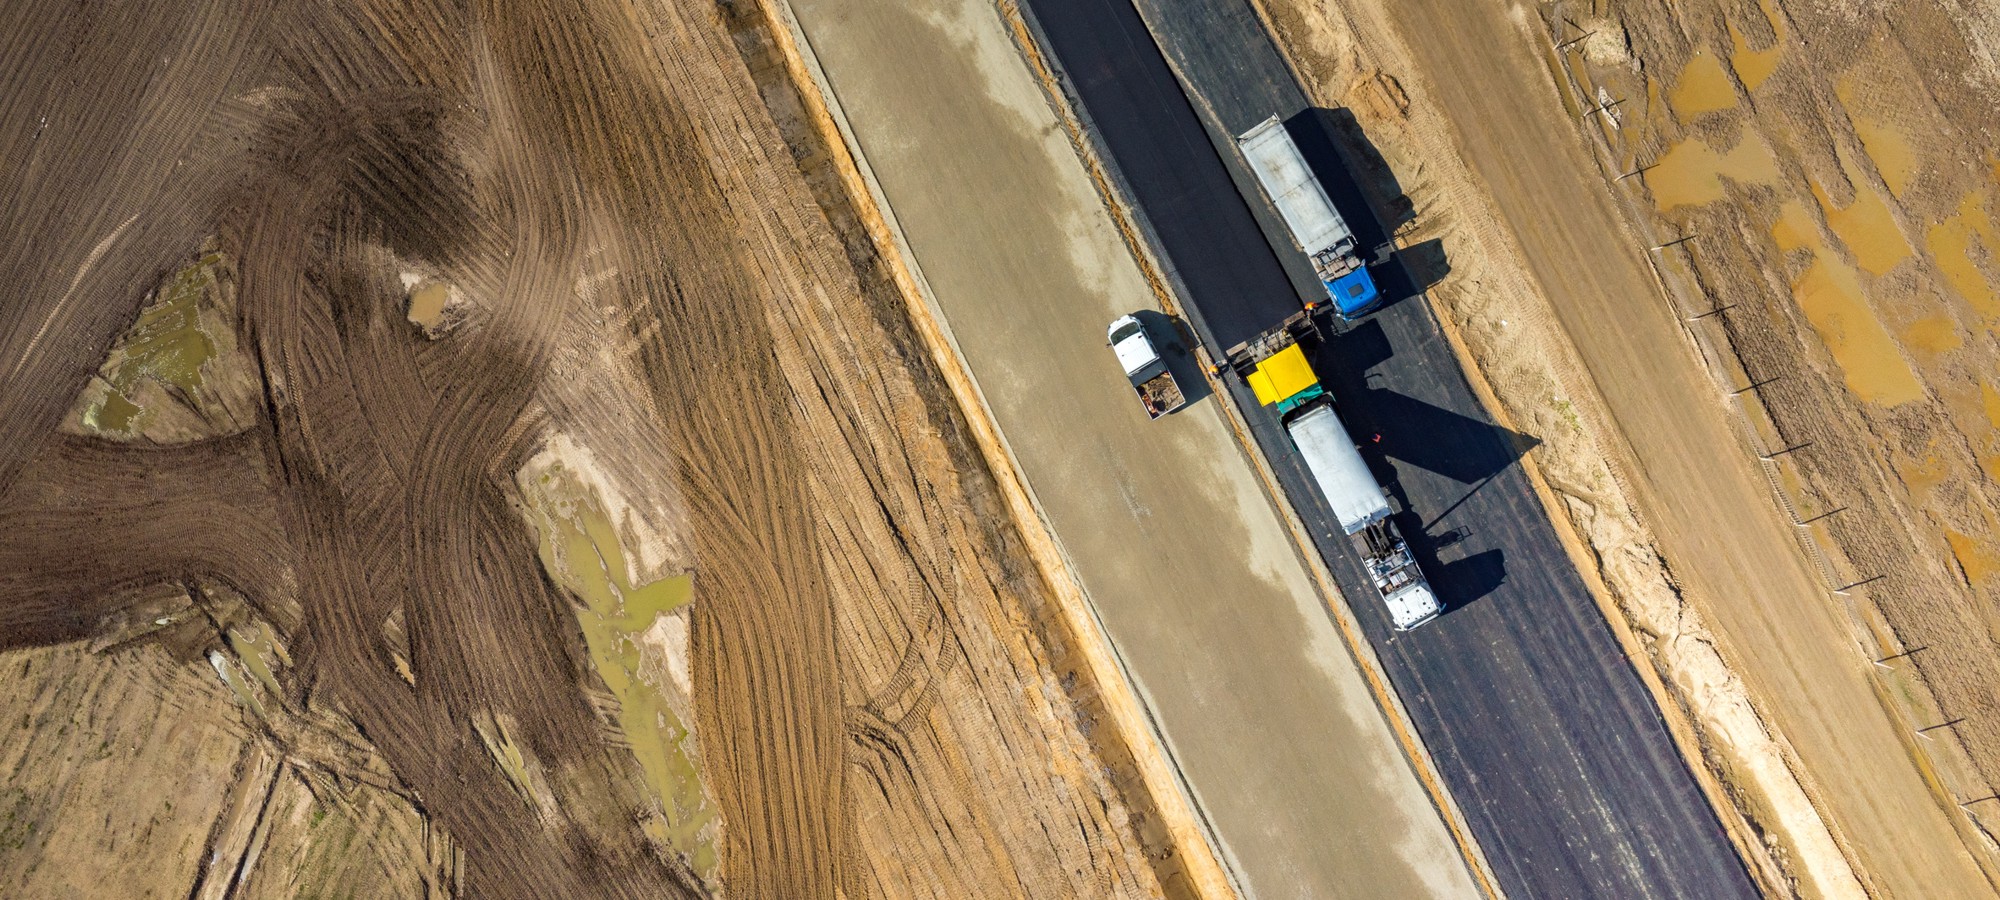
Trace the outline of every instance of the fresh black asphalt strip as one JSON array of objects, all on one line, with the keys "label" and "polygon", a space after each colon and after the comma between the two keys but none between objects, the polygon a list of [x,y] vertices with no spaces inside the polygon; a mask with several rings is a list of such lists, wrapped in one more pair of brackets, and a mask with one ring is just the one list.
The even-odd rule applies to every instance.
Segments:
[{"label": "fresh black asphalt strip", "polygon": [[[1404,297],[1323,343],[1314,362],[1371,464],[1391,489],[1401,526],[1450,610],[1416,632],[1395,635],[1344,538],[1339,538],[1278,423],[1235,385],[1256,439],[1312,530],[1507,894],[1518,897],[1749,897],[1757,893],[1648,695],[1566,554],[1517,460],[1535,440],[1497,427],[1478,402],[1421,295]],[[1226,348],[1296,311],[1314,282],[1233,149],[1230,136],[1275,113],[1285,119],[1367,247],[1384,234],[1345,175],[1325,125],[1337,111],[1311,110],[1251,9],[1236,0],[1101,0],[1027,0],[1022,11],[1070,91],[1098,152],[1206,342]],[[1389,269],[1382,281],[1408,284]]]}]

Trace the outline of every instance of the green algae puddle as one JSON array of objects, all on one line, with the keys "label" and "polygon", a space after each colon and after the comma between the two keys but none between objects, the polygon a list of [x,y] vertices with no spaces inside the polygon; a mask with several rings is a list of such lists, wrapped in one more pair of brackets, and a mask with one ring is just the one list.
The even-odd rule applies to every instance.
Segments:
[{"label": "green algae puddle", "polygon": [[275,641],[269,629],[260,623],[252,622],[227,629],[227,640],[242,666],[275,697],[283,698],[284,694],[275,677],[277,667],[274,663],[289,663],[289,657],[284,648]]},{"label": "green algae puddle", "polygon": [[529,498],[541,525],[541,558],[548,572],[585,602],[576,612],[591,658],[602,680],[618,701],[620,725],[665,818],[645,823],[650,837],[684,854],[703,879],[712,879],[717,859],[713,839],[717,813],[703,791],[691,733],[657,687],[641,677],[640,637],[661,618],[692,600],[692,575],[686,574],[633,585],[619,536],[593,492],[559,467],[539,475]]},{"label": "green algae puddle", "polygon": [[175,389],[199,409],[204,404],[203,367],[218,354],[218,345],[203,317],[204,299],[223,276],[229,262],[223,253],[211,249],[161,282],[155,301],[142,310],[136,323],[121,338],[101,374],[108,389],[88,402],[81,418],[90,430],[117,436],[132,436],[142,431],[151,413],[142,404],[140,389],[147,380]]}]

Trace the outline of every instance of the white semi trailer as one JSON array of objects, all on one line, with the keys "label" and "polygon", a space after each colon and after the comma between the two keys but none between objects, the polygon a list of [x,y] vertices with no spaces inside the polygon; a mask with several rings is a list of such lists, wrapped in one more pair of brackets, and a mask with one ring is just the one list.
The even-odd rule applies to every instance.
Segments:
[{"label": "white semi trailer", "polygon": [[1317,275],[1340,317],[1351,320],[1379,306],[1382,296],[1360,254],[1355,235],[1332,202],[1280,120],[1275,115],[1238,137],[1238,147],[1290,231],[1297,246],[1310,260]]},{"label": "white semi trailer", "polygon": [[1284,425],[1344,532],[1356,544],[1376,590],[1388,609],[1395,628],[1406,632],[1438,616],[1443,608],[1390,518],[1391,511],[1385,496],[1336,413],[1330,398],[1322,395],[1286,414]]}]

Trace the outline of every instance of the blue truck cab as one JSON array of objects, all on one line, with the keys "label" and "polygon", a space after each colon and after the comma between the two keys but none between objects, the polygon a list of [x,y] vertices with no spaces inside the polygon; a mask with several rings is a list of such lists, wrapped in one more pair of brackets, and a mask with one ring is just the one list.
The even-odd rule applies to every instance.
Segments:
[{"label": "blue truck cab", "polygon": [[1322,283],[1333,301],[1336,312],[1344,319],[1354,319],[1377,308],[1382,302],[1382,295],[1365,265],[1358,266],[1346,274]]}]

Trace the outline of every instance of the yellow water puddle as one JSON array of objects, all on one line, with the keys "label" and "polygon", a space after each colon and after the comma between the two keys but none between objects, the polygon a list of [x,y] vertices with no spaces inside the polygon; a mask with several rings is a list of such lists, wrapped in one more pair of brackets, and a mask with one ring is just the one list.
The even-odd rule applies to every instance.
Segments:
[{"label": "yellow water puddle", "polygon": [[450,288],[446,283],[433,281],[421,284],[410,292],[407,317],[411,322],[427,330],[435,327],[439,322],[450,298]]},{"label": "yellow water puddle", "polygon": [[1746,91],[1754,91],[1771,75],[1782,58],[1786,34],[1783,21],[1773,13],[1768,0],[1760,0],[1759,9],[1775,36],[1771,47],[1762,51],[1751,50],[1746,40],[1734,23],[1727,23],[1732,40],[1731,64]]},{"label": "yellow water puddle", "polygon": [[1921,385],[1886,328],[1867,303],[1856,271],[1836,258],[1811,227],[1811,219],[1801,203],[1791,200],[1782,205],[1780,219],[1771,232],[1781,249],[1813,248],[1815,258],[1807,270],[1792,286],[1794,297],[1842,370],[1849,389],[1866,402],[1892,406],[1923,397]]},{"label": "yellow water puddle", "polygon": [[1770,231],[1781,252],[1789,252],[1801,249],[1813,249],[1821,246],[1816,224],[1804,206],[1796,201],[1788,201],[1781,204],[1779,218]]},{"label": "yellow water puddle", "polygon": [[1929,250],[1951,287],[1990,323],[2000,321],[2000,296],[1972,258],[1975,240],[1990,254],[2000,251],[2000,240],[1996,240],[1996,228],[1983,207],[1981,193],[1975,192],[1965,196],[1956,212],[1928,230],[1926,237]]},{"label": "yellow water puddle", "polygon": [[1969,580],[1975,584],[1983,583],[2000,570],[2000,553],[1995,552],[1990,541],[1972,537],[1947,528],[1946,536],[1951,549]]},{"label": "yellow water puddle", "polygon": [[1960,349],[1964,344],[1963,336],[1955,321],[1944,315],[1935,315],[1918,319],[1899,331],[1904,346],[1935,356]]},{"label": "yellow water puddle", "polygon": [[1729,24],[1729,29],[1732,39],[1733,51],[1731,55],[1731,65],[1746,91],[1755,91],[1775,70],[1783,56],[1782,33],[1778,42],[1766,50],[1756,51],[1750,49],[1747,42],[1734,24]]},{"label": "yellow water puddle", "polygon": [[130,437],[144,429],[149,412],[142,403],[141,389],[149,381],[178,390],[199,408],[204,401],[203,366],[218,353],[217,344],[203,318],[203,298],[222,276],[228,263],[221,251],[209,250],[192,263],[167,277],[158,287],[154,300],[142,310],[137,321],[119,340],[100,376],[107,387],[87,401],[82,412],[83,425],[95,432]]},{"label": "yellow water puddle", "polygon": [[1989,448],[1988,452],[1980,453],[1979,464],[1989,478],[2000,482],[2000,452],[1993,452],[1994,446],[1992,439],[1995,433],[2000,431],[2000,390],[1996,390],[1991,383],[1982,381],[1981,386],[1984,412],[1989,425],[1989,429],[1984,440],[1974,442],[1976,446],[1984,446]]},{"label": "yellow water puddle", "polygon": [[576,615],[596,670],[618,703],[620,725],[664,816],[644,823],[650,837],[682,853],[705,878],[712,875],[716,862],[714,839],[717,814],[702,787],[693,737],[658,686],[641,676],[642,657],[639,639],[661,618],[692,600],[691,573],[634,585],[623,546],[596,492],[557,464],[530,484],[530,504],[541,527],[541,557],[548,573],[585,602]]},{"label": "yellow water puddle", "polygon": [[1743,139],[1726,154],[1720,154],[1698,139],[1687,139],[1675,145],[1650,168],[1642,175],[1659,209],[1666,211],[1684,205],[1700,205],[1725,199],[1723,178],[1745,183],[1774,184],[1779,178],[1774,159],[1760,139],[1751,134]]},{"label": "yellow water puddle", "polygon": [[1678,116],[1684,121],[1700,114],[1735,107],[1737,100],[1733,85],[1719,58],[1706,53],[1696,53],[1684,67],[1669,97],[1672,106]]},{"label": "yellow water puddle", "polygon": [[1854,270],[1822,253],[1793,287],[1795,298],[1845,374],[1848,387],[1867,402],[1890,406],[1922,398],[1921,386],[1886,329],[1867,304]]},{"label": "yellow water puddle", "polygon": [[1911,254],[1911,249],[1882,197],[1860,181],[1855,180],[1855,200],[1844,208],[1836,209],[1825,191],[1816,182],[1811,184],[1812,190],[1827,219],[1828,225],[1854,256],[1862,269],[1878,276],[1886,274]]},{"label": "yellow water puddle", "polygon": [[1850,77],[1841,80],[1836,86],[1836,94],[1854,126],[1870,159],[1893,194],[1903,197],[1918,172],[1919,164],[1913,144],[1905,133],[1897,126],[1857,111],[1856,94]]},{"label": "yellow water puddle", "polygon": [[1854,122],[1866,151],[1892,193],[1900,196],[1906,193],[1917,172],[1918,164],[1912,144],[1902,132],[1894,127],[1856,116]]}]

